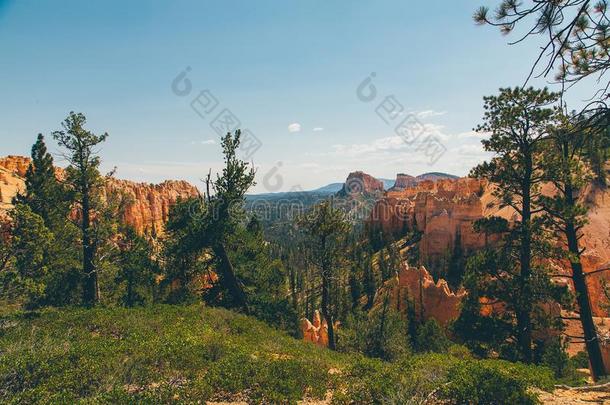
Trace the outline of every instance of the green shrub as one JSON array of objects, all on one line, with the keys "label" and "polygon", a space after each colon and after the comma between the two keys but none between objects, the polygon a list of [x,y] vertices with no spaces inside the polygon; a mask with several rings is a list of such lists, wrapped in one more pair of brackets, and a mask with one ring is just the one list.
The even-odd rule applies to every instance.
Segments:
[{"label": "green shrub", "polygon": [[335,395],[333,399],[333,403],[344,404],[378,404],[387,403],[387,399],[392,397],[399,388],[401,384],[400,374],[395,371],[390,364],[374,359],[370,359],[363,357],[359,357],[349,368],[345,374],[345,384],[344,389],[336,391]]},{"label": "green shrub", "polygon": [[446,399],[459,404],[534,404],[538,402],[535,395],[528,391],[528,388],[533,386],[544,389],[551,389],[553,381],[551,371],[546,368],[506,362],[501,360],[481,361],[468,360],[457,363],[449,370],[450,382],[441,389],[440,396]]},{"label": "green shrub", "polygon": [[566,376],[568,369],[568,362],[569,358],[566,352],[564,344],[562,344],[560,338],[554,338],[545,344],[541,360],[541,364],[546,366],[554,372],[556,378],[560,378]]},{"label": "green shrub", "polygon": [[465,360],[466,359],[472,359],[473,357],[472,353],[470,351],[466,346],[457,344],[453,344],[448,348],[447,352],[449,355],[459,359]]},{"label": "green shrub", "polygon": [[443,330],[436,320],[431,318],[418,327],[415,339],[415,347],[418,352],[432,352],[441,353],[446,352],[452,343],[447,337]]},{"label": "green shrub", "polygon": [[585,351],[581,351],[569,359],[569,363],[571,367],[584,369],[589,367],[589,360],[588,353]]}]

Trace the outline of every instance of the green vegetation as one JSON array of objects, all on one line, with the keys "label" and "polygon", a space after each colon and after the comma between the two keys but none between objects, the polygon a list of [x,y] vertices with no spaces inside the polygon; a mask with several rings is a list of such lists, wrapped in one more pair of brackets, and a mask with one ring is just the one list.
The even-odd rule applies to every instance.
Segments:
[{"label": "green vegetation", "polygon": [[294,339],[252,318],[222,309],[208,308],[199,304],[188,306],[161,305],[135,308],[47,309],[36,312],[18,312],[0,317],[0,395],[5,403],[169,403],[243,399],[256,403],[293,403],[302,398],[323,398],[329,390],[335,403],[380,403],[385,400],[425,397],[434,392],[440,397],[452,399],[479,398],[481,403],[489,403],[490,397],[500,401],[518,398],[530,398],[526,387],[550,388],[554,382],[549,369],[494,360],[475,360],[466,355],[432,354],[403,356],[392,364],[355,354],[341,354]]},{"label": "green vegetation", "polygon": [[328,321],[328,330],[329,348],[335,350],[336,342],[334,331],[334,324],[337,319],[337,303],[332,301],[333,293],[341,287],[335,282],[338,278],[338,268],[342,267],[345,257],[344,249],[346,236],[349,230],[349,225],[343,212],[333,207],[330,201],[317,205],[298,220],[298,225],[309,241],[310,261],[317,272],[321,283],[321,308],[323,317]]}]

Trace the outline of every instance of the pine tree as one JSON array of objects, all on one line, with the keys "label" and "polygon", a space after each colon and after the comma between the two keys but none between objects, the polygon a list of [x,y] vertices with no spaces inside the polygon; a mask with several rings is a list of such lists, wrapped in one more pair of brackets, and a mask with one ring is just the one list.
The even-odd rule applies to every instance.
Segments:
[{"label": "pine tree", "polygon": [[27,170],[25,177],[25,190],[23,194],[19,194],[16,198],[16,203],[20,203],[27,204],[33,212],[41,216],[48,227],[65,221],[69,210],[69,200],[66,195],[66,191],[56,178],[54,165],[52,156],[48,152],[45,144],[43,135],[39,133],[36,143],[32,146],[31,157],[32,160]]},{"label": "pine tree", "polygon": [[41,216],[33,212],[27,204],[17,204],[10,214],[14,223],[12,231],[12,242],[11,246],[15,260],[15,275],[11,282],[20,289],[19,294],[25,298],[25,306],[29,308],[40,307],[46,300],[46,286],[49,273],[49,255],[50,247],[54,242],[54,236],[45,225]]},{"label": "pine tree", "polygon": [[449,260],[447,274],[447,281],[453,289],[457,289],[461,283],[465,269],[465,255],[463,251],[461,239],[461,233],[458,228],[458,230],[455,237],[453,249]]},{"label": "pine tree", "polygon": [[[517,263],[517,271],[512,286],[515,290],[515,294],[511,296],[516,322],[517,339],[521,360],[528,362],[532,362],[532,334],[534,327],[532,317],[540,298],[538,286],[547,284],[541,266],[534,266],[535,244],[540,241],[534,233],[540,228],[533,224],[535,213],[540,212],[540,208],[536,204],[540,197],[540,184],[543,180],[542,168],[539,160],[542,144],[549,135],[548,130],[550,126],[556,123],[560,108],[551,106],[560,98],[558,94],[550,92],[546,89],[541,90],[516,88],[514,89],[500,89],[499,96],[484,97],[485,105],[484,123],[476,128],[477,132],[490,133],[490,138],[482,141],[485,150],[495,154],[491,161],[477,166],[470,174],[475,177],[486,179],[497,186],[494,190],[494,195],[503,207],[511,207],[518,216],[518,220],[514,223],[509,244],[516,248],[513,260],[508,263]],[[502,269],[505,275],[513,274],[511,269]]]},{"label": "pine tree", "polygon": [[322,301],[321,306],[322,314],[328,326],[329,349],[336,350],[336,344],[334,327],[337,311],[336,303],[332,303],[333,286],[337,287],[335,282],[339,277],[338,272],[344,258],[344,241],[350,227],[342,211],[333,207],[330,201],[325,201],[315,206],[308,212],[298,219],[298,225],[309,239],[311,244],[310,259],[317,271],[321,281],[321,293]]},{"label": "pine tree", "polygon": [[81,233],[82,263],[82,280],[83,304],[87,306],[94,306],[99,301],[98,288],[98,275],[95,261],[99,242],[96,238],[93,231],[92,218],[100,203],[100,193],[103,182],[99,171],[100,159],[97,155],[96,147],[106,140],[108,134],[97,135],[85,129],[86,119],[83,114],[71,112],[62,125],[63,130],[53,132],[53,136],[66,151],[64,156],[70,164],[66,170],[66,183],[75,196],[75,201],[79,209],[79,225]]},{"label": "pine tree", "polygon": [[[596,380],[603,376],[607,375],[601,353],[599,337],[593,318],[591,303],[581,257],[583,251],[579,242],[583,235],[582,230],[586,222],[587,207],[583,202],[583,190],[594,179],[586,159],[582,159],[584,149],[591,140],[599,136],[595,131],[601,130],[596,126],[589,126],[588,120],[572,118],[564,117],[562,125],[553,131],[544,151],[543,157],[545,179],[555,186],[556,191],[553,195],[541,197],[541,203],[545,211],[546,226],[558,236],[562,250],[562,257],[570,261],[572,276],[580,318],[584,333],[584,338],[591,365],[592,377]],[[600,129],[605,132],[606,128]]]},{"label": "pine tree", "polygon": [[194,298],[191,289],[191,282],[206,271],[208,264],[202,251],[202,246],[199,220],[205,212],[201,198],[193,197],[185,200],[180,199],[170,208],[166,225],[162,251],[163,263],[163,280],[161,284],[162,290],[168,289],[170,290],[166,297],[167,302],[172,303],[185,302]]},{"label": "pine tree", "polygon": [[31,215],[21,216],[22,220],[33,220],[35,216],[39,217],[43,220],[44,235],[37,235],[46,240],[40,240],[40,245],[45,247],[44,262],[45,274],[44,281],[40,278],[36,281],[42,286],[44,292],[36,305],[62,305],[72,303],[78,277],[74,270],[77,263],[78,257],[71,247],[75,247],[76,231],[68,218],[71,206],[71,195],[61,183],[57,180],[52,156],[48,153],[43,136],[39,134],[36,142],[33,146],[31,155],[32,159],[25,176],[25,190],[15,198],[15,207],[28,207]]},{"label": "pine tree", "polygon": [[[238,129],[234,134],[228,133],[221,140],[225,165],[221,173],[212,181],[211,174],[207,175],[205,196],[191,199],[174,208],[167,227],[169,237],[166,243],[166,255],[170,259],[168,269],[174,272],[180,281],[181,288],[185,289],[193,277],[212,267],[218,279],[213,288],[207,291],[207,298],[215,303],[250,313],[247,291],[239,273],[239,263],[233,262],[242,258],[244,244],[239,241],[240,236],[249,239],[255,235],[260,246],[264,245],[260,224],[256,224],[258,220],[251,220],[250,226],[243,226],[247,218],[244,208],[245,194],[254,185],[255,171],[248,163],[239,159],[237,153],[241,140],[241,133]],[[203,256],[212,257],[213,263],[202,263]],[[250,273],[242,272],[242,277],[256,277]],[[258,253],[249,252],[257,257]]]},{"label": "pine tree", "polygon": [[120,232],[118,244],[119,250],[117,257],[117,262],[120,267],[114,281],[118,285],[125,284],[125,292],[122,298],[122,303],[127,307],[132,307],[136,305],[141,305],[152,300],[152,288],[153,288],[156,265],[152,259],[152,247],[148,241],[143,237],[137,234],[134,228],[130,226],[126,226]]},{"label": "pine tree", "polygon": [[[229,238],[235,234],[245,219],[244,202],[245,194],[255,183],[255,170],[246,162],[238,159],[237,152],[241,142],[241,131],[237,130],[234,134],[228,133],[222,138],[221,143],[223,150],[225,166],[221,175],[218,175],[215,181],[211,181],[209,176],[206,184],[207,190],[207,213],[204,223],[204,228],[208,235],[206,243],[212,250],[217,263],[216,269],[219,275],[222,286],[232,298],[234,306],[249,314],[248,300],[242,282],[238,277],[228,251]],[[211,195],[211,188],[215,191],[215,195]]]},{"label": "pine tree", "polygon": [[377,285],[373,268],[371,255],[369,254],[367,258],[364,263],[364,269],[363,286],[367,299],[364,309],[368,310],[372,308],[377,290]]}]

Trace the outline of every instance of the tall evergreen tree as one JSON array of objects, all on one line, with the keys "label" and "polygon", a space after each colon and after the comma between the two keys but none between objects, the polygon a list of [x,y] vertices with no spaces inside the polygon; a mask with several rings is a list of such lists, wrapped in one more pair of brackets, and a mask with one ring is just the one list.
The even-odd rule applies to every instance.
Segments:
[{"label": "tall evergreen tree", "polygon": [[9,221],[2,217],[0,220],[0,274],[4,272],[10,265],[13,258],[12,237],[12,225]]},{"label": "tall evergreen tree", "polygon": [[[20,226],[15,228],[15,233],[33,227],[43,232],[28,236],[32,241],[39,237],[38,245],[45,246],[45,252],[41,259],[40,267],[45,269],[44,276],[42,272],[38,272],[36,277],[29,280],[39,284],[43,291],[40,295],[36,305],[62,305],[75,302],[73,298],[77,285],[78,277],[74,270],[77,265],[78,256],[71,247],[75,247],[76,231],[68,218],[71,207],[71,195],[65,187],[56,178],[52,155],[48,153],[43,136],[39,134],[35,143],[32,148],[31,161],[26,173],[24,191],[18,194],[15,199],[15,207],[19,210]],[[29,266],[28,261],[18,260],[16,264]],[[24,269],[17,270],[22,274],[35,275]],[[37,224],[38,218],[42,220],[43,229]],[[24,221],[34,221],[27,226]],[[24,207],[28,208],[27,212]]]},{"label": "tall evergreen tree", "polygon": [[75,196],[75,200],[79,210],[79,225],[81,233],[82,263],[82,282],[83,304],[87,306],[94,306],[98,301],[98,274],[95,262],[98,245],[98,241],[94,235],[92,222],[96,209],[99,209],[101,189],[103,185],[103,181],[99,171],[100,159],[97,155],[97,147],[106,140],[108,134],[97,135],[85,129],[86,119],[82,113],[71,112],[62,124],[63,130],[53,132],[53,136],[66,151],[64,156],[69,163],[66,173],[66,183]]},{"label": "tall evergreen tree", "polygon": [[179,199],[170,209],[165,229],[162,252],[164,277],[161,286],[170,290],[166,298],[169,303],[184,302],[194,297],[191,283],[197,277],[201,276],[209,267],[208,259],[206,258],[201,246],[200,225],[197,219],[204,215],[204,210],[201,198],[195,197],[184,200]]},{"label": "tall evergreen tree", "polygon": [[582,230],[586,222],[587,207],[583,202],[583,191],[593,178],[587,159],[582,159],[584,149],[591,139],[597,138],[599,134],[591,133],[598,130],[597,126],[590,127],[587,120],[564,117],[562,124],[552,132],[543,155],[545,179],[554,185],[556,191],[553,195],[541,197],[541,203],[545,211],[546,224],[558,237],[564,258],[570,262],[572,271],[571,278],[574,285],[581,323],[583,328],[586,347],[589,356],[593,378],[596,380],[601,377],[607,375],[601,353],[599,337],[593,318],[590,298],[581,258],[583,250],[579,242],[583,235]]},{"label": "tall evergreen tree", "polygon": [[377,284],[373,268],[372,259],[370,254],[368,254],[364,263],[363,278],[363,286],[367,301],[364,309],[368,310],[372,308],[377,290]]},{"label": "tall evergreen tree", "polygon": [[235,307],[242,309],[245,313],[249,312],[247,297],[242,283],[237,276],[235,268],[230,258],[228,248],[230,236],[236,234],[245,219],[244,205],[246,192],[255,184],[255,171],[249,164],[238,157],[237,152],[241,142],[241,131],[237,130],[234,134],[228,133],[221,140],[225,166],[214,182],[208,176],[207,187],[207,214],[205,218],[205,230],[208,234],[207,245],[211,248],[217,263],[216,269],[219,274],[221,283],[234,302]]},{"label": "tall evergreen tree", "polygon": [[461,283],[465,270],[465,265],[466,261],[465,254],[462,247],[461,236],[459,228],[455,237],[454,244],[448,264],[447,277],[447,281],[453,289],[457,289]]},{"label": "tall evergreen tree", "polygon": [[535,232],[538,228],[533,223],[535,213],[540,212],[540,207],[535,204],[540,199],[540,184],[544,179],[539,158],[542,143],[549,135],[549,127],[556,123],[560,109],[552,106],[559,98],[558,94],[550,92],[546,89],[541,90],[516,88],[514,89],[500,89],[499,96],[484,97],[484,123],[476,128],[478,132],[491,134],[489,138],[482,141],[485,150],[495,154],[491,161],[482,164],[471,171],[472,176],[486,179],[495,184],[494,195],[504,207],[511,207],[516,213],[518,217],[513,226],[511,233],[519,236],[510,240],[510,244],[516,248],[515,261],[518,267],[515,278],[513,302],[516,320],[517,340],[521,359],[527,362],[532,361],[532,336],[533,328],[532,317],[540,298],[535,286],[543,271],[536,265],[539,274],[535,274]]},{"label": "tall evergreen tree", "polygon": [[16,202],[26,204],[30,207],[32,211],[42,217],[46,225],[50,227],[66,221],[70,206],[69,196],[66,195],[67,191],[56,178],[52,155],[47,150],[43,135],[39,134],[35,143],[32,147],[31,154],[31,162],[26,172],[25,179],[25,188],[24,192],[16,197]]},{"label": "tall evergreen tree", "polygon": [[298,220],[299,226],[308,237],[311,244],[310,259],[316,268],[321,281],[321,293],[322,301],[321,306],[322,314],[328,325],[329,348],[335,351],[336,345],[334,325],[337,309],[331,300],[335,291],[331,291],[335,282],[339,277],[338,273],[344,259],[344,241],[350,227],[342,211],[333,207],[331,201],[325,201],[315,206]]},{"label": "tall evergreen tree", "polygon": [[17,294],[25,299],[24,305],[29,308],[40,307],[46,300],[46,285],[49,274],[49,254],[50,248],[54,242],[54,236],[45,225],[41,216],[33,212],[29,206],[24,204],[17,204],[10,214],[13,222],[12,239],[11,249],[13,250],[15,272],[10,283],[18,289]]}]

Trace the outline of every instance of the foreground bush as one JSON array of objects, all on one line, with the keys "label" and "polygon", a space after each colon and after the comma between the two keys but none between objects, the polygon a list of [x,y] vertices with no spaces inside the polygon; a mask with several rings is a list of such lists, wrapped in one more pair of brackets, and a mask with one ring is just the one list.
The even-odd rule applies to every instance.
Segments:
[{"label": "foreground bush", "polygon": [[459,404],[532,404],[538,403],[535,395],[527,391],[530,386],[546,389],[551,389],[553,382],[551,370],[498,361],[490,361],[484,362],[471,360],[457,363],[449,370],[450,380],[440,391],[440,397],[445,398]]}]

